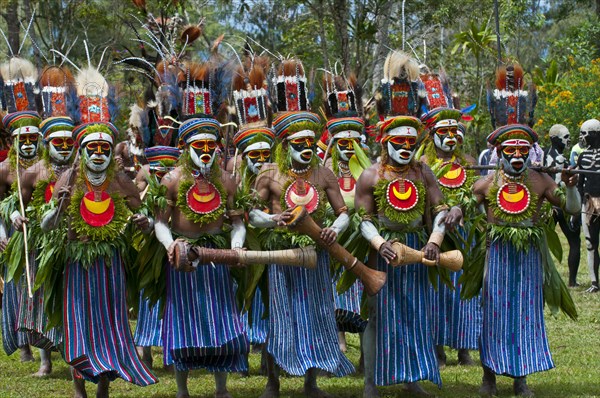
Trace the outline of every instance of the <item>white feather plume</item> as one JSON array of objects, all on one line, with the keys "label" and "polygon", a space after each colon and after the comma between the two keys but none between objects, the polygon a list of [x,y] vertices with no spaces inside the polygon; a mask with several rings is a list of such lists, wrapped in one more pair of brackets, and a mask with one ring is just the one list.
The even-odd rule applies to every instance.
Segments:
[{"label": "white feather plume", "polygon": [[395,78],[406,78],[410,81],[416,81],[419,77],[420,74],[418,62],[407,54],[401,51],[392,51],[386,58],[384,65],[384,80],[391,81]]},{"label": "white feather plume", "polygon": [[95,96],[107,97],[109,92],[109,87],[108,83],[101,73],[92,67],[85,67],[87,68],[82,68],[75,78],[77,89],[77,94],[80,96]]}]

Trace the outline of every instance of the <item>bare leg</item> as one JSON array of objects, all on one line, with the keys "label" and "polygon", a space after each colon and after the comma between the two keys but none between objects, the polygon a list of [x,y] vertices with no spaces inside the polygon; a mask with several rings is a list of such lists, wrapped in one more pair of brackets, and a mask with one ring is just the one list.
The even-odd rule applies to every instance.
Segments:
[{"label": "bare leg", "polygon": [[96,398],[108,398],[109,396],[109,390],[110,382],[107,377],[108,376],[101,376],[99,379],[98,386],[97,384]]},{"label": "bare leg", "polygon": [[20,352],[20,361],[23,362],[34,361],[34,358],[32,354],[30,346],[27,344],[20,347],[19,346]]},{"label": "bare leg", "polygon": [[379,396],[374,380],[375,373],[376,337],[376,324],[377,320],[376,305],[376,297],[368,297],[369,319],[367,326],[363,334],[362,344],[364,360],[364,387],[363,398],[378,398]]},{"label": "bare leg", "polygon": [[189,371],[182,371],[175,369],[175,376],[177,387],[177,391],[176,398],[190,398],[189,391],[188,392],[187,382]]},{"label": "bare leg", "polygon": [[150,346],[136,346],[136,350],[143,363],[150,369],[154,368],[153,367],[153,364],[152,351]]},{"label": "bare leg", "polygon": [[459,349],[458,352],[458,364],[464,366],[471,366],[475,365],[475,363],[471,357],[468,349]]},{"label": "bare leg", "polygon": [[347,347],[345,335],[345,332],[341,331],[338,331],[338,342],[340,350],[344,353],[348,352],[347,351]]},{"label": "bare leg", "polygon": [[280,391],[279,374],[279,369],[275,362],[273,357],[268,353],[265,354],[266,358],[267,380],[267,384],[265,390],[260,398],[277,398],[280,396],[279,389]]},{"label": "bare leg", "polygon": [[364,359],[363,340],[363,333],[359,333],[360,350],[359,365],[358,363],[357,373],[360,374],[364,374]]},{"label": "bare leg", "polygon": [[515,377],[513,384],[514,394],[515,396],[528,397],[533,397],[534,395],[527,385],[526,381],[526,377],[517,377],[516,379]]},{"label": "bare leg", "polygon": [[417,382],[410,382],[405,385],[404,390],[408,392],[413,395],[424,397],[428,397],[433,395],[422,388],[422,386]]},{"label": "bare leg", "polygon": [[446,365],[447,357],[444,350],[444,346],[442,345],[436,345],[436,355],[438,363],[438,366],[440,369],[445,367]]},{"label": "bare leg", "polygon": [[46,376],[50,374],[52,372],[51,351],[49,350],[39,349],[40,355],[40,366],[39,370],[32,376],[41,377]]},{"label": "bare leg", "polygon": [[226,384],[227,382],[227,372],[215,372],[214,374],[216,389],[215,394],[215,398],[232,398],[231,394],[228,392]]},{"label": "bare leg", "polygon": [[496,378],[496,374],[489,368],[483,365],[483,371],[482,384],[479,390],[479,394],[485,397],[489,397],[497,395]]},{"label": "bare leg", "polygon": [[74,397],[77,398],[87,398],[87,394],[85,388],[85,383],[84,379],[76,377],[75,374],[74,368],[70,367],[72,368],[70,368],[73,380],[74,390]]},{"label": "bare leg", "polygon": [[316,380],[317,380],[317,376],[320,370],[316,368],[312,368],[307,371],[305,375],[304,388],[304,392],[307,397],[314,398],[332,398],[333,396],[318,388]]}]

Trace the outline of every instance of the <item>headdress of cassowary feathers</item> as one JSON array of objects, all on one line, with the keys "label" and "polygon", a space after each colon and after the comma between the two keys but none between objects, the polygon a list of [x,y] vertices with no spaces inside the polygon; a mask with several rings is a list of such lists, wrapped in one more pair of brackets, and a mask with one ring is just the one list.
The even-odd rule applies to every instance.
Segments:
[{"label": "headdress of cassowary feathers", "polygon": [[266,127],[270,125],[271,121],[271,108],[268,97],[268,85],[267,76],[269,68],[269,64],[268,59],[261,57],[248,57],[243,65],[239,65],[234,72],[232,81],[233,97],[234,106],[238,123],[239,129],[254,127]]},{"label": "headdress of cassowary feathers", "polygon": [[513,124],[522,124],[533,125],[534,110],[537,100],[537,94],[534,84],[530,83],[528,89],[525,89],[524,73],[522,67],[516,63],[500,66],[496,72],[495,89],[488,88],[487,93],[487,99],[493,128]]},{"label": "headdress of cassowary feathers", "polygon": [[277,70],[277,76],[274,77],[273,82],[276,87],[276,107],[278,112],[293,111],[306,111],[309,107],[307,95],[306,78],[304,68],[300,60],[294,59],[283,60]]},{"label": "headdress of cassowary feathers", "polygon": [[422,83],[419,77],[419,68],[418,63],[407,54],[400,51],[392,51],[387,57],[384,64],[383,73],[384,76],[381,82],[378,94],[376,95],[378,111],[381,119],[388,117],[402,115],[417,116],[422,112],[421,105],[425,99],[425,91]]},{"label": "headdress of cassowary feathers", "polygon": [[336,117],[354,117],[362,113],[361,92],[361,87],[357,83],[356,75],[352,74],[347,78],[327,72],[323,77],[323,85],[325,98],[325,111],[328,119]]},{"label": "headdress of cassowary feathers", "polygon": [[38,73],[36,67],[29,61],[18,56],[14,56],[0,65],[0,72],[3,82],[2,93],[3,91],[3,101],[6,111],[9,113],[26,110],[37,111],[36,97],[38,92],[37,85]]},{"label": "headdress of cassowary feathers", "polygon": [[107,81],[101,73],[94,67],[89,66],[80,70],[75,77],[75,81],[77,89],[77,94],[79,101],[79,120],[81,123],[98,122],[110,122],[116,117],[117,109],[117,105],[114,96],[114,89],[110,87]]},{"label": "headdress of cassowary feathers", "polygon": [[420,77],[422,82],[423,82],[426,93],[426,99],[427,109],[430,110],[441,107],[448,108],[453,108],[453,98],[448,79],[444,70],[442,69],[436,73],[431,71],[426,65],[421,65],[420,68],[421,73]]},{"label": "headdress of cassowary feathers", "polygon": [[42,110],[42,117],[44,118],[65,116],[72,117],[77,114],[77,96],[75,88],[75,79],[69,68],[65,66],[50,65],[43,68],[39,81],[41,90]]}]

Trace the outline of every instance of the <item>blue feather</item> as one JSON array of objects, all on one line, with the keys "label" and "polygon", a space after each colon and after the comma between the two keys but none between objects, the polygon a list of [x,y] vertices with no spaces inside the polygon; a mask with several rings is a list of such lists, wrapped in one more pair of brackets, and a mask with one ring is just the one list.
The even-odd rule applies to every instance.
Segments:
[{"label": "blue feather", "polygon": [[460,112],[464,114],[467,114],[473,111],[477,106],[477,104],[473,104],[468,106],[467,106],[461,109]]},{"label": "blue feather", "polygon": [[118,117],[119,112],[118,101],[117,101],[115,88],[111,85],[109,88],[108,96],[107,101],[108,99],[108,106],[110,117],[111,122],[115,122]]}]

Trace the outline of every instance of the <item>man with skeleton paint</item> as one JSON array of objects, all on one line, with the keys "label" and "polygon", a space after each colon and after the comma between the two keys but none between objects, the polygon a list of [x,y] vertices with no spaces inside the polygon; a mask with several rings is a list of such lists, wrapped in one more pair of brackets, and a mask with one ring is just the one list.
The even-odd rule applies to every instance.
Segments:
[{"label": "man with skeleton paint", "polygon": [[[191,118],[182,123],[179,129],[179,136],[185,143],[181,165],[163,177],[161,184],[167,187],[167,209],[157,211],[156,236],[167,250],[169,259],[167,275],[167,292],[163,322],[163,340],[164,360],[166,365],[174,364],[179,398],[189,397],[187,382],[189,370],[201,368],[214,372],[216,385],[215,396],[220,398],[231,397],[226,386],[227,372],[243,372],[248,370],[247,356],[249,345],[239,311],[235,301],[233,280],[226,265],[198,264],[193,254],[198,246],[225,248],[229,240],[232,249],[243,249],[246,231],[241,217],[244,213],[234,208],[235,181],[227,171],[220,169],[217,152],[217,142],[220,137],[221,125],[215,118],[204,116]],[[184,246],[181,256],[195,262],[182,267],[175,262],[175,252],[178,245]],[[228,218],[231,225],[231,231],[227,240],[224,227]],[[216,326],[207,330],[205,325],[217,322]]]},{"label": "man with skeleton paint", "polygon": [[[568,263],[569,275],[568,285],[571,287],[579,286],[577,282],[577,276],[580,260],[580,250],[581,242],[580,233],[581,219],[579,215],[566,217],[563,211],[558,207],[554,207],[553,217],[555,221],[560,227],[568,241],[569,247]],[[565,125],[557,124],[551,127],[549,131],[551,146],[545,150],[543,161],[545,167],[555,167],[561,169],[569,167],[569,161],[564,155],[570,146],[570,136],[569,131]],[[561,180],[559,172],[551,175],[557,184],[560,184]]]},{"label": "man with skeleton paint", "polygon": [[[496,375],[506,375],[513,378],[514,394],[521,396],[533,396],[525,380],[528,374],[547,370],[554,367],[545,330],[544,315],[544,299],[550,307],[557,304],[549,302],[544,292],[547,279],[544,274],[555,276],[562,283],[551,261],[544,226],[548,224],[544,219],[543,201],[547,199],[552,205],[562,207],[566,213],[575,214],[580,210],[581,200],[576,188],[577,176],[563,171],[560,178],[566,186],[566,192],[562,194],[555,182],[546,174],[529,169],[530,162],[529,153],[538,136],[529,126],[517,124],[510,124],[497,129],[488,136],[488,142],[494,146],[499,158],[500,169],[476,182],[473,189],[477,202],[485,205],[487,215],[489,244],[483,280],[483,322],[480,351],[484,374],[480,394],[487,396],[497,395]],[[573,317],[576,313],[565,311],[564,303],[571,298],[562,296],[560,308]],[[553,295],[562,295],[554,290]]]},{"label": "man with skeleton paint", "polygon": [[[582,220],[584,233],[586,237],[586,245],[588,253],[588,267],[591,281],[591,285],[587,292],[594,293],[600,291],[599,284],[599,270],[600,258],[598,253],[600,238],[600,177],[593,175],[582,175],[579,182],[579,188],[580,192],[583,196],[583,201]],[[584,122],[580,129],[580,141],[585,149],[579,156],[577,162],[578,168],[585,170],[600,171],[600,121],[596,119],[591,119]]]}]

